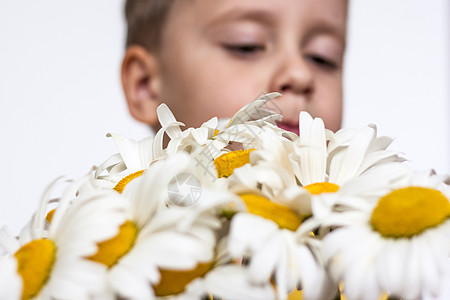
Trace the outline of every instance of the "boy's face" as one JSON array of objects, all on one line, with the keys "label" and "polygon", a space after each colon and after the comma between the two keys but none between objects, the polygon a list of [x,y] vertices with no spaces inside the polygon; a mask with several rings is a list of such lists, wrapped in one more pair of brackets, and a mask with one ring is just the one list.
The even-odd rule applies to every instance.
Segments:
[{"label": "boy's face", "polygon": [[240,108],[252,100],[265,93],[279,91],[284,95],[274,100],[283,116],[283,121],[279,126],[298,133],[298,119],[300,111],[305,110],[315,117],[323,117],[326,127],[334,131],[340,129],[342,112],[342,68],[345,45],[347,0],[177,0],[174,4],[168,16],[162,38],[161,48],[157,55],[160,75],[160,100],[168,104],[177,119],[185,123],[187,127],[197,126],[214,116],[223,117],[230,117]]}]

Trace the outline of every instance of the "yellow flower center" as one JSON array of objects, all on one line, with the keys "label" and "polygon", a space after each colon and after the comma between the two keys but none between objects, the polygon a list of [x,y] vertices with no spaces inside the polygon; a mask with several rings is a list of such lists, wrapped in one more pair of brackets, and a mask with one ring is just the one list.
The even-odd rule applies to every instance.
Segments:
[{"label": "yellow flower center", "polygon": [[385,237],[398,238],[406,237],[409,238],[415,235],[419,234],[428,229],[439,225],[445,221],[450,215],[450,205],[449,201],[440,191],[428,188],[418,187],[408,187],[393,191],[380,199],[371,216],[371,224],[373,228]]},{"label": "yellow flower center", "polygon": [[98,244],[98,249],[97,253],[89,257],[90,260],[98,262],[110,267],[116,264],[121,257],[128,253],[133,246],[135,242],[138,232],[138,228],[132,221],[127,221],[119,227],[119,233],[114,237],[108,240],[102,242]]},{"label": "yellow flower center", "polygon": [[251,162],[249,157],[250,153],[256,149],[249,149],[247,150],[239,150],[233,151],[223,154],[215,159],[214,162],[219,178],[223,177],[227,177],[231,175],[235,169],[241,167],[246,164]]},{"label": "yellow flower center", "polygon": [[303,187],[306,189],[312,194],[317,195],[323,193],[333,193],[338,191],[339,189],[339,185],[333,183],[327,182],[317,182],[319,183],[314,183]]},{"label": "yellow flower center", "polygon": [[37,295],[49,278],[55,259],[55,246],[52,241],[45,239],[38,239],[30,242],[21,247],[14,255],[18,263],[18,272],[22,278],[23,284],[22,300],[29,299]]},{"label": "yellow flower center", "polygon": [[297,290],[297,288],[295,288],[290,292],[289,292],[287,300],[301,300],[303,299],[303,295],[301,290]]},{"label": "yellow flower center", "polygon": [[122,193],[123,190],[128,183],[132,180],[142,175],[145,170],[140,170],[129,175],[120,180],[113,189],[120,193]]},{"label": "yellow flower center", "polygon": [[158,285],[153,286],[155,294],[160,297],[178,294],[183,292],[186,285],[196,278],[204,276],[212,267],[214,263],[211,262],[207,263],[198,264],[194,269],[188,270],[176,270],[160,269],[161,279]]},{"label": "yellow flower center", "polygon": [[253,194],[242,194],[240,196],[246,205],[249,212],[262,217],[273,221],[278,224],[279,228],[285,228],[294,231],[301,225],[302,219],[293,211],[290,208],[271,201],[265,197]]},{"label": "yellow flower center", "polygon": [[52,210],[48,212],[46,216],[46,220],[49,222],[47,223],[51,223],[52,220],[56,209],[52,209]]}]

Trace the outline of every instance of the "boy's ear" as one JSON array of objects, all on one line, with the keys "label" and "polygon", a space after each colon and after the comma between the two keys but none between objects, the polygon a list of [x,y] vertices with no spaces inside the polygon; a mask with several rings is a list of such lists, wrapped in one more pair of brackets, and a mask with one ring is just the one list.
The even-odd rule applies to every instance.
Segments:
[{"label": "boy's ear", "polygon": [[158,121],[156,110],[157,106],[161,103],[159,98],[160,94],[160,88],[159,67],[156,57],[140,46],[131,46],[127,48],[122,64],[121,76],[123,89],[131,115],[137,120],[150,125],[155,125]]}]

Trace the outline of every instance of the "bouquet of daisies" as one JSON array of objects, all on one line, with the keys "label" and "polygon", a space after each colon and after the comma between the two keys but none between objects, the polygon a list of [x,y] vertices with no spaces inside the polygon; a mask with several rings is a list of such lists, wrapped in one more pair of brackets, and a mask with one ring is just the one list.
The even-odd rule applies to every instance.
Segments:
[{"label": "bouquet of daisies", "polygon": [[[450,179],[430,171],[420,172],[410,169],[399,154],[387,149],[392,140],[384,136],[378,137],[375,125],[357,129],[344,129],[334,132],[325,129],[323,121],[304,112],[300,113],[299,136],[275,126],[282,116],[266,109],[267,105],[279,93],[270,93],[240,109],[224,127],[215,117],[196,128],[182,129],[183,124],[176,120],[168,107],[163,104],[157,110],[161,128],[155,135],[137,142],[116,134],[108,134],[117,144],[118,152],[77,180],[57,179],[48,186],[34,215],[18,236],[12,236],[4,227],[0,232],[0,299],[256,299],[450,299]],[[169,142],[162,142],[166,134]]]}]

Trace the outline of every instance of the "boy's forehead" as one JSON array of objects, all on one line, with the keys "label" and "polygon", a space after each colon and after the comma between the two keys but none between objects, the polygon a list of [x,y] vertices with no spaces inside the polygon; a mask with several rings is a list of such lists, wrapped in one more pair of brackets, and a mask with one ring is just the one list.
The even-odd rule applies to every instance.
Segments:
[{"label": "boy's forehead", "polygon": [[296,18],[301,26],[306,23],[323,23],[330,27],[338,28],[345,37],[345,32],[347,13],[347,0],[213,0],[178,0],[179,7],[173,17],[183,13],[195,16],[196,21],[201,22],[206,26],[211,26],[222,23],[237,20],[253,20],[270,24],[281,22],[290,15]]}]

